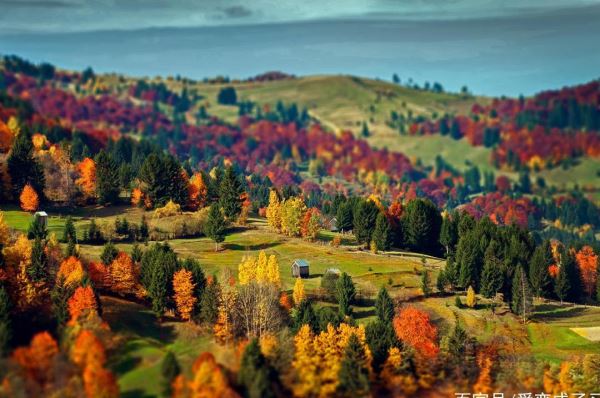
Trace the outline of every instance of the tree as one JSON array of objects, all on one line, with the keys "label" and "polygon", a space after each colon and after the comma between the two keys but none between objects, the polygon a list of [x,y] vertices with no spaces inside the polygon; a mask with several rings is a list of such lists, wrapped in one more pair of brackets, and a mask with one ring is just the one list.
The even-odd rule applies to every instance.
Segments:
[{"label": "tree", "polygon": [[121,185],[118,170],[118,166],[112,157],[108,153],[102,150],[95,156],[96,170],[96,190],[98,197],[98,202],[101,204],[113,204],[118,202]]},{"label": "tree", "polygon": [[277,192],[275,189],[271,189],[269,193],[269,202],[267,207],[266,212],[267,221],[270,227],[279,232],[281,231],[281,225],[282,221],[281,218],[282,217],[281,210],[281,201]]},{"label": "tree", "polygon": [[200,301],[200,308],[199,317],[201,321],[209,325],[214,325],[217,320],[219,308],[220,290],[215,275],[207,280],[207,285],[202,294]]},{"label": "tree", "polygon": [[371,200],[363,200],[357,204],[357,208],[354,217],[354,227],[353,231],[357,239],[358,243],[370,245],[372,237],[376,224],[377,217],[380,211],[376,204]]},{"label": "tree", "polygon": [[387,217],[382,211],[377,216],[375,227],[372,237],[374,243],[377,250],[387,251],[391,248],[392,240],[391,226]]},{"label": "tree", "polygon": [[177,376],[181,373],[180,367],[176,357],[171,350],[166,353],[161,364],[162,386],[162,392],[163,396],[168,397],[172,396],[172,385]]},{"label": "tree", "polygon": [[424,199],[414,199],[408,203],[406,208],[405,223],[408,243],[413,250],[433,254],[437,254],[442,219],[440,214],[435,206],[430,200]]},{"label": "tree", "polygon": [[0,285],[0,355],[5,356],[8,352],[8,350],[12,336],[12,323],[10,314],[12,306],[8,295],[3,285]]},{"label": "tree", "polygon": [[34,242],[32,246],[31,259],[31,263],[27,269],[27,272],[32,281],[37,282],[44,282],[48,278],[47,259],[44,246],[41,239],[37,237]]},{"label": "tree", "polygon": [[440,244],[445,247],[446,256],[447,256],[454,252],[456,245],[458,241],[458,224],[454,218],[449,216],[445,216],[447,217],[443,217],[440,235]]},{"label": "tree", "polygon": [[529,269],[529,276],[533,292],[538,297],[547,297],[550,293],[552,281],[549,271],[549,268],[554,262],[549,241],[544,241],[541,245],[537,246],[532,257]]},{"label": "tree", "polygon": [[429,272],[429,271],[425,269],[422,271],[421,278],[421,288],[424,296],[427,297],[431,294],[432,289],[431,288],[431,284]]},{"label": "tree", "polygon": [[437,342],[437,329],[431,322],[428,314],[412,306],[408,306],[401,309],[398,314],[394,317],[393,324],[397,337],[404,343],[413,348],[417,354],[425,358],[432,358],[437,356],[439,349]]},{"label": "tree", "polygon": [[369,361],[362,344],[356,335],[352,334],[349,339],[344,352],[344,355],[338,375],[339,381],[337,388],[337,392],[340,396],[347,397],[366,396],[369,392]]},{"label": "tree", "polygon": [[188,202],[188,188],[189,182],[186,174],[177,160],[171,155],[151,153],[144,161],[138,174],[140,185],[145,197],[146,207],[163,207],[167,202],[172,201],[184,207]]},{"label": "tree", "polygon": [[564,250],[561,254],[561,263],[559,275],[563,272],[568,282],[566,291],[567,293],[565,298],[573,302],[577,302],[580,300],[583,289],[582,282],[582,278],[577,263],[574,251],[570,250]]},{"label": "tree", "polygon": [[62,242],[66,243],[73,242],[77,242],[77,239],[76,230],[71,216],[68,216],[65,223],[63,235],[62,240]]},{"label": "tree", "polygon": [[202,173],[194,173],[189,181],[188,190],[188,207],[192,210],[196,210],[205,206],[207,201],[208,189],[206,184]]},{"label": "tree", "polygon": [[234,87],[229,86],[227,87],[221,88],[218,94],[217,99],[218,103],[224,105],[235,105],[237,102],[237,96],[236,91]]},{"label": "tree", "polygon": [[502,263],[495,253],[499,252],[500,248],[496,241],[491,241],[487,248],[484,257],[484,266],[481,278],[480,291],[483,296],[487,298],[494,298],[501,288],[504,282],[504,276],[502,270]]},{"label": "tree", "polygon": [[466,304],[469,308],[475,308],[476,304],[476,297],[474,289],[473,290],[472,286],[469,286],[468,291],[467,289]]},{"label": "tree", "polygon": [[57,280],[63,278],[66,286],[70,287],[74,287],[79,284],[80,284],[85,275],[84,269],[82,264],[80,260],[73,256],[71,256],[64,260],[60,265],[59,270],[57,276]]},{"label": "tree", "polygon": [[118,250],[112,242],[107,242],[103,247],[102,254],[101,252],[100,258],[105,265],[110,265],[119,254]]},{"label": "tree", "polygon": [[298,197],[291,197],[284,201],[281,207],[281,232],[289,236],[300,236],[303,217],[307,210],[306,206],[302,198]]},{"label": "tree", "polygon": [[89,285],[84,287],[82,286],[78,287],[68,301],[68,308],[71,319],[71,322],[77,322],[81,317],[93,312],[97,312],[98,306],[93,289]]},{"label": "tree", "polygon": [[229,220],[235,220],[240,215],[242,208],[242,201],[243,203],[242,195],[243,191],[241,183],[238,176],[232,166],[226,167],[226,169],[219,188],[219,203],[223,210],[224,216]]},{"label": "tree", "polygon": [[205,226],[205,234],[211,239],[215,242],[215,251],[219,251],[219,243],[223,242],[225,239],[226,222],[224,218],[221,210],[217,204],[213,204],[210,208]]},{"label": "tree", "polygon": [[599,256],[595,254],[591,246],[587,245],[581,248],[576,254],[576,259],[584,289],[587,298],[592,298],[594,294],[598,276],[596,271]]},{"label": "tree", "polygon": [[74,291],[65,283],[65,279],[63,277],[59,277],[56,282],[50,293],[51,304],[51,308],[53,316],[59,329],[62,330],[65,326],[69,318],[68,301]]},{"label": "tree", "polygon": [[39,199],[38,195],[31,185],[28,184],[24,186],[23,190],[20,195],[20,203],[22,210],[30,212],[34,212],[38,209],[39,205]]},{"label": "tree", "polygon": [[30,135],[27,131],[23,130],[16,137],[15,141],[8,157],[7,164],[13,191],[13,197],[16,198],[21,194],[27,184],[37,193],[42,195],[44,190],[45,180],[42,167],[35,157],[33,151],[33,146]]},{"label": "tree", "polygon": [[512,285],[512,295],[511,310],[516,314],[522,317],[524,323],[526,322],[533,308],[533,300],[528,280],[523,267],[519,265],[516,270]]},{"label": "tree", "polygon": [[346,201],[341,203],[338,208],[336,214],[337,222],[337,226],[338,230],[343,231],[341,232],[348,231],[352,231],[353,227],[353,203],[350,201]]},{"label": "tree", "polygon": [[388,357],[388,354],[390,349],[399,345],[398,341],[395,335],[393,327],[391,322],[383,321],[379,319],[371,322],[366,326],[365,332],[368,345],[373,357],[373,370],[378,373]]},{"label": "tree", "polygon": [[469,286],[473,286],[477,289],[479,288],[481,265],[481,257],[479,241],[477,237],[477,231],[473,230],[461,237],[458,243],[456,253],[456,262],[459,267],[458,280],[459,287],[467,288]]},{"label": "tree", "polygon": [[109,270],[112,283],[111,288],[114,292],[121,294],[133,294],[137,284],[135,265],[131,257],[124,252],[119,252],[110,264]]},{"label": "tree", "polygon": [[80,188],[86,198],[94,198],[96,195],[96,164],[94,160],[90,158],[86,157],[81,162],[77,164],[76,168],[79,175],[79,178],[75,182]]},{"label": "tree", "polygon": [[27,235],[27,239],[34,239],[38,238],[42,239],[46,239],[47,235],[47,230],[46,225],[38,215],[35,215],[31,223],[30,223]]},{"label": "tree", "polygon": [[301,304],[305,299],[306,298],[304,288],[304,284],[301,278],[296,278],[295,285],[294,283],[292,298],[293,296],[294,304],[297,306]]},{"label": "tree", "polygon": [[340,277],[336,284],[336,298],[338,302],[340,315],[343,317],[351,315],[351,310],[350,306],[353,302],[356,295],[356,290],[352,278],[348,274],[344,272]]},{"label": "tree", "polygon": [[196,301],[196,297],[194,295],[194,289],[195,287],[192,278],[192,273],[185,269],[181,269],[174,274],[173,279],[174,300],[176,304],[177,310],[183,320],[190,320],[193,312]]},{"label": "tree", "polygon": [[600,302],[600,255],[597,261],[597,275],[598,275],[596,287],[596,300]]},{"label": "tree", "polygon": [[258,341],[255,337],[250,342],[245,349],[241,360],[240,369],[238,373],[238,384],[242,386],[244,390],[244,396],[249,398],[274,397],[276,396],[274,391],[271,387],[271,378],[274,378],[274,374],[265,357],[261,352]]},{"label": "tree", "polygon": [[377,317],[380,321],[390,323],[393,319],[395,311],[394,305],[393,301],[385,287],[381,287],[376,298],[375,303],[375,310]]},{"label": "tree", "polygon": [[302,220],[301,229],[301,234],[306,240],[312,241],[316,239],[321,229],[321,214],[317,208],[309,208],[305,213]]}]

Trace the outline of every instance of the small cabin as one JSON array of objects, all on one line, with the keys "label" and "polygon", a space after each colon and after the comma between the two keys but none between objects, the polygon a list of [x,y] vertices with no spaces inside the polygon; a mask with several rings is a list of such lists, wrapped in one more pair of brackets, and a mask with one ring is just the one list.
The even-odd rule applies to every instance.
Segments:
[{"label": "small cabin", "polygon": [[336,217],[332,217],[332,218],[328,220],[326,224],[330,232],[338,232],[338,228],[337,226],[338,222]]},{"label": "small cabin", "polygon": [[298,277],[303,278],[308,277],[309,275],[309,264],[306,260],[302,259],[296,259],[292,264],[292,276],[298,278]]},{"label": "small cabin", "polygon": [[48,214],[44,211],[39,211],[34,214],[34,218],[35,222],[40,224],[44,226],[45,227],[47,227],[48,218]]}]

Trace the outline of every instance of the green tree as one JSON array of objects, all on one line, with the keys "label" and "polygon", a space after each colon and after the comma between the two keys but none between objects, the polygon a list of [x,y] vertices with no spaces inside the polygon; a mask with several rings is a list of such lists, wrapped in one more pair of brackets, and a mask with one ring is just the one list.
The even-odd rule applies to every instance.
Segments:
[{"label": "green tree", "polygon": [[336,284],[336,296],[339,306],[339,312],[342,317],[347,316],[351,314],[351,310],[350,306],[354,300],[356,294],[356,290],[352,278],[348,274],[344,272],[340,277]]},{"label": "green tree", "polygon": [[429,272],[428,270],[424,269],[421,275],[421,288],[424,296],[427,297],[431,294],[432,289],[431,288],[431,282]]},{"label": "green tree", "polygon": [[260,349],[257,339],[252,339],[245,349],[242,358],[238,375],[238,384],[242,386],[244,391],[244,396],[250,398],[275,397],[274,389],[271,386],[270,379],[274,377],[274,373]]},{"label": "green tree", "polygon": [[433,254],[437,254],[440,236],[440,232],[442,220],[441,216],[436,207],[429,199],[414,199],[407,204],[406,209],[405,221],[407,238],[408,245],[415,251]]},{"label": "green tree", "polygon": [[533,307],[533,299],[527,276],[522,266],[518,265],[513,279],[512,288],[512,293],[511,310],[516,314],[522,317],[524,323],[528,319]]},{"label": "green tree", "polygon": [[200,302],[200,308],[199,317],[200,321],[208,325],[214,325],[218,317],[220,294],[219,284],[217,282],[216,276],[212,275],[212,280],[203,291]]},{"label": "green tree", "polygon": [[47,257],[45,253],[43,241],[38,237],[35,240],[32,246],[31,259],[31,264],[27,269],[27,273],[33,282],[39,282],[46,281],[48,277],[47,261]]},{"label": "green tree", "polygon": [[111,242],[107,242],[103,247],[102,254],[101,252],[100,258],[102,262],[106,265],[110,265],[117,256],[119,252],[115,245]]},{"label": "green tree", "polygon": [[549,268],[554,262],[549,241],[546,240],[540,245],[536,247],[531,260],[529,272],[529,276],[533,292],[537,297],[547,297],[551,291],[552,280],[549,272]]},{"label": "green tree", "polygon": [[61,275],[58,279],[50,293],[51,305],[52,313],[59,330],[63,330],[69,319],[70,315],[68,309],[68,301],[72,295],[73,289],[66,284],[64,279]]},{"label": "green tree", "polygon": [[502,270],[502,262],[497,256],[500,250],[500,245],[494,240],[492,240],[485,251],[484,260],[484,265],[481,280],[480,291],[483,296],[487,298],[491,298],[495,297],[502,287],[504,280],[504,276]]},{"label": "green tree", "polygon": [[63,235],[62,240],[62,242],[67,243],[72,241],[73,242],[77,242],[77,239],[76,230],[71,216],[68,216],[65,223]]},{"label": "green tree", "polygon": [[243,190],[240,180],[233,167],[229,166],[226,169],[219,188],[219,203],[223,210],[225,217],[229,220],[235,220],[240,215],[242,208],[242,203],[243,201],[241,197]]},{"label": "green tree", "polygon": [[176,377],[181,373],[181,369],[178,362],[176,357],[171,350],[166,353],[161,364],[162,384],[162,395],[165,397],[172,397],[172,384]]},{"label": "green tree", "polygon": [[46,239],[48,231],[45,224],[37,214],[32,221],[29,226],[28,233],[27,235],[28,239],[34,239],[38,238],[42,239]]},{"label": "green tree", "polygon": [[98,202],[101,204],[113,204],[118,202],[121,185],[118,170],[118,166],[111,156],[102,149],[95,157],[96,167],[96,190],[98,197]]},{"label": "green tree", "polygon": [[296,303],[297,308],[293,316],[293,327],[294,331],[298,331],[302,325],[309,325],[313,333],[318,333],[321,329],[320,324],[313,306],[312,302],[308,299],[303,299],[300,303]]},{"label": "green tree", "polygon": [[392,240],[391,227],[389,222],[386,216],[382,211],[377,216],[376,221],[375,228],[373,232],[372,239],[376,246],[377,250],[387,251],[391,248]]},{"label": "green tree", "polygon": [[352,334],[348,341],[338,375],[339,383],[337,387],[337,395],[341,397],[351,397],[364,396],[368,395],[370,386],[369,381],[369,371],[367,355],[360,341],[356,335]]},{"label": "green tree", "polygon": [[237,96],[236,91],[234,87],[229,86],[221,89],[220,90],[218,94],[217,99],[218,103],[224,105],[235,105],[237,102]]},{"label": "green tree", "polygon": [[473,230],[460,238],[457,246],[456,257],[456,261],[459,268],[458,283],[460,287],[465,288],[472,286],[477,290],[479,290],[479,286],[481,267],[481,257],[479,241],[477,238],[477,233]]},{"label": "green tree", "polygon": [[185,205],[188,199],[187,182],[183,177],[183,171],[179,163],[173,156],[153,153],[144,160],[138,175],[142,188],[154,207],[162,207],[170,200],[181,205]]},{"label": "green tree", "polygon": [[345,201],[339,205],[336,213],[337,223],[337,227],[339,231],[351,231],[353,228],[353,205],[351,201]]},{"label": "green tree", "polygon": [[45,183],[43,168],[34,156],[33,147],[30,132],[24,129],[17,134],[16,138],[7,161],[7,165],[11,180],[13,194],[13,198],[18,199],[25,185],[30,184],[39,196],[41,202],[43,199],[43,195]]},{"label": "green tree", "polygon": [[360,243],[369,245],[372,239],[373,232],[376,224],[376,220],[379,213],[379,209],[373,201],[367,200],[363,200],[358,203],[354,218],[354,234],[359,244]]},{"label": "green tree", "polygon": [[365,332],[367,343],[371,351],[373,360],[372,364],[374,371],[378,373],[388,357],[389,349],[399,345],[391,322],[384,321],[377,319],[367,324]]},{"label": "green tree", "polygon": [[221,210],[217,204],[213,204],[210,208],[207,220],[204,227],[204,231],[206,235],[215,242],[215,251],[219,251],[219,244],[225,240],[226,222],[224,218]]},{"label": "green tree", "polygon": [[9,296],[5,289],[3,285],[0,285],[0,355],[5,356],[8,352],[9,347],[12,336],[12,322],[10,312],[12,307]]},{"label": "green tree", "polygon": [[455,249],[456,245],[458,241],[458,224],[455,217],[448,216],[443,218],[442,223],[440,235],[440,244],[445,247],[446,257],[448,257]]},{"label": "green tree", "polygon": [[393,301],[386,288],[385,287],[381,287],[376,298],[375,303],[375,311],[377,318],[383,322],[391,323],[395,314],[395,309]]}]

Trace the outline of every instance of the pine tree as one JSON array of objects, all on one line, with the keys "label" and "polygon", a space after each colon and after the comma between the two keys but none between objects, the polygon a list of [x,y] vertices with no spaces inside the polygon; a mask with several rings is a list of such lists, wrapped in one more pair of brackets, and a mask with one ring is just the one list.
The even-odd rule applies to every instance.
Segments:
[{"label": "pine tree", "polygon": [[34,239],[38,238],[42,239],[46,239],[48,232],[45,223],[41,221],[41,219],[36,215],[32,221],[29,226],[28,233],[27,235],[28,239]]},{"label": "pine tree", "polygon": [[320,329],[320,323],[315,312],[312,302],[307,299],[305,299],[296,304],[297,308],[293,317],[293,330],[298,331],[302,325],[309,325],[313,333],[318,333]]},{"label": "pine tree", "polygon": [[77,242],[76,230],[71,216],[68,216],[66,221],[65,223],[63,235],[62,240],[62,242],[66,243],[73,242]]},{"label": "pine tree", "polygon": [[181,372],[179,364],[175,356],[172,351],[168,351],[163,360],[161,365],[162,383],[162,395],[165,397],[172,397],[172,384],[175,379]]},{"label": "pine tree", "polygon": [[379,291],[375,301],[375,311],[378,319],[384,322],[391,323],[395,313],[394,303],[387,290],[384,286]]},{"label": "pine tree", "polygon": [[445,247],[446,258],[453,252],[458,241],[458,227],[457,223],[454,219],[449,216],[443,217],[440,235],[440,244]]},{"label": "pine tree", "polygon": [[535,250],[531,260],[529,274],[530,280],[534,294],[538,297],[547,297],[550,292],[552,280],[549,271],[549,267],[553,264],[553,259],[549,241],[544,241],[543,244],[538,246]]},{"label": "pine tree", "polygon": [[336,296],[339,306],[339,311],[342,318],[351,314],[351,310],[350,306],[354,300],[356,294],[356,290],[352,278],[348,274],[344,272],[340,277],[336,284]]},{"label": "pine tree", "polygon": [[101,150],[95,158],[96,166],[96,190],[98,197],[98,202],[101,204],[113,204],[118,202],[120,190],[120,181],[117,164],[107,152]]},{"label": "pine tree", "polygon": [[64,277],[59,277],[50,293],[52,314],[54,319],[55,320],[59,330],[62,330],[66,325],[69,319],[68,302],[73,293],[73,289],[66,284]]},{"label": "pine tree", "polygon": [[457,244],[456,259],[457,265],[459,266],[458,283],[460,287],[465,288],[469,286],[473,286],[477,289],[479,288],[479,284],[481,268],[481,255],[479,251],[479,242],[476,231],[473,230],[460,238],[458,245]]},{"label": "pine tree", "polygon": [[359,202],[354,218],[354,233],[358,242],[362,244],[370,244],[375,226],[377,217],[379,213],[379,209],[373,201],[367,200]]},{"label": "pine tree", "polygon": [[213,274],[211,281],[207,285],[202,294],[200,302],[200,308],[199,317],[202,322],[209,325],[214,325],[216,321],[218,316],[220,296],[220,290],[215,276]]},{"label": "pine tree", "polygon": [[217,204],[213,204],[210,208],[207,220],[205,224],[205,234],[211,239],[215,242],[215,251],[219,251],[219,244],[225,240],[225,235],[226,223],[221,210]]},{"label": "pine tree", "polygon": [[32,246],[31,257],[31,265],[27,268],[27,272],[32,281],[36,282],[40,282],[44,281],[48,278],[47,259],[42,241],[38,236],[35,240]]},{"label": "pine tree", "polygon": [[373,232],[372,239],[376,246],[377,250],[388,251],[391,247],[392,240],[391,231],[391,227],[387,218],[384,213],[380,212],[377,217],[374,231]]},{"label": "pine tree", "polygon": [[0,284],[0,356],[4,356],[7,354],[12,336],[12,324],[10,312],[11,310],[11,304],[10,299],[3,285]]},{"label": "pine tree", "polygon": [[581,298],[583,291],[583,285],[581,275],[574,252],[567,250],[565,255],[561,255],[561,262],[562,260],[561,269],[565,272],[568,282],[567,299],[573,302],[579,302]]},{"label": "pine tree", "polygon": [[371,322],[366,326],[365,334],[367,343],[371,352],[373,360],[372,365],[375,372],[378,372],[387,359],[390,348],[399,345],[391,322],[386,322],[379,319]]},{"label": "pine tree", "polygon": [[425,269],[422,271],[421,280],[421,288],[424,296],[427,297],[431,294],[431,284],[429,272],[429,271]]},{"label": "pine tree", "polygon": [[244,396],[250,398],[275,397],[274,392],[270,385],[270,378],[273,377],[273,372],[264,356],[261,352],[257,339],[252,339],[245,349],[241,360],[240,369],[238,373],[238,384],[242,386],[244,390]]},{"label": "pine tree", "polygon": [[337,223],[337,229],[342,232],[347,231],[351,231],[353,228],[353,205],[351,201],[346,201],[341,203],[338,208],[336,213]]},{"label": "pine tree", "polygon": [[337,395],[343,397],[367,396],[370,387],[369,380],[369,368],[367,356],[364,348],[356,334],[352,334],[348,341],[338,375],[339,383],[337,387]]},{"label": "pine tree", "polygon": [[118,250],[112,242],[107,242],[103,247],[102,254],[101,252],[100,258],[102,262],[106,265],[110,265],[120,252]]},{"label": "pine tree", "polygon": [[524,323],[528,319],[533,307],[533,300],[532,295],[527,277],[521,265],[518,265],[513,279],[512,288],[512,295],[511,310],[516,314],[522,317]]},{"label": "pine tree", "polygon": [[241,213],[243,200],[241,196],[243,192],[242,186],[238,176],[230,165],[226,170],[219,188],[219,204],[223,209],[224,216],[231,221],[236,219]]},{"label": "pine tree", "polygon": [[14,198],[18,198],[27,184],[31,186],[38,195],[43,195],[45,180],[42,167],[35,157],[33,151],[33,146],[29,132],[24,129],[17,136],[14,143],[7,161],[8,171],[10,175]]},{"label": "pine tree", "polygon": [[407,204],[406,209],[405,223],[408,243],[413,250],[426,253],[437,254],[439,245],[440,231],[442,222],[442,218],[435,205],[429,199],[414,199]]},{"label": "pine tree", "polygon": [[480,292],[484,297],[489,298],[495,297],[502,287],[504,280],[504,276],[502,270],[502,264],[500,260],[496,255],[500,250],[499,244],[494,240],[489,243],[484,256],[484,266],[481,278]]}]

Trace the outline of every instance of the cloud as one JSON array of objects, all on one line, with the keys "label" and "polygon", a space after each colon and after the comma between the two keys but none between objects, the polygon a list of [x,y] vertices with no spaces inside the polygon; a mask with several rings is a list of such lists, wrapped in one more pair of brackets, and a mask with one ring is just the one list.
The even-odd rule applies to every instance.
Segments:
[{"label": "cloud", "polygon": [[241,18],[248,17],[252,15],[252,11],[249,9],[243,6],[237,5],[239,6],[233,6],[223,9],[223,13],[225,17],[230,18]]},{"label": "cloud", "polygon": [[0,0],[0,6],[4,7],[13,8],[71,8],[78,7],[78,5],[70,2],[58,0]]}]

